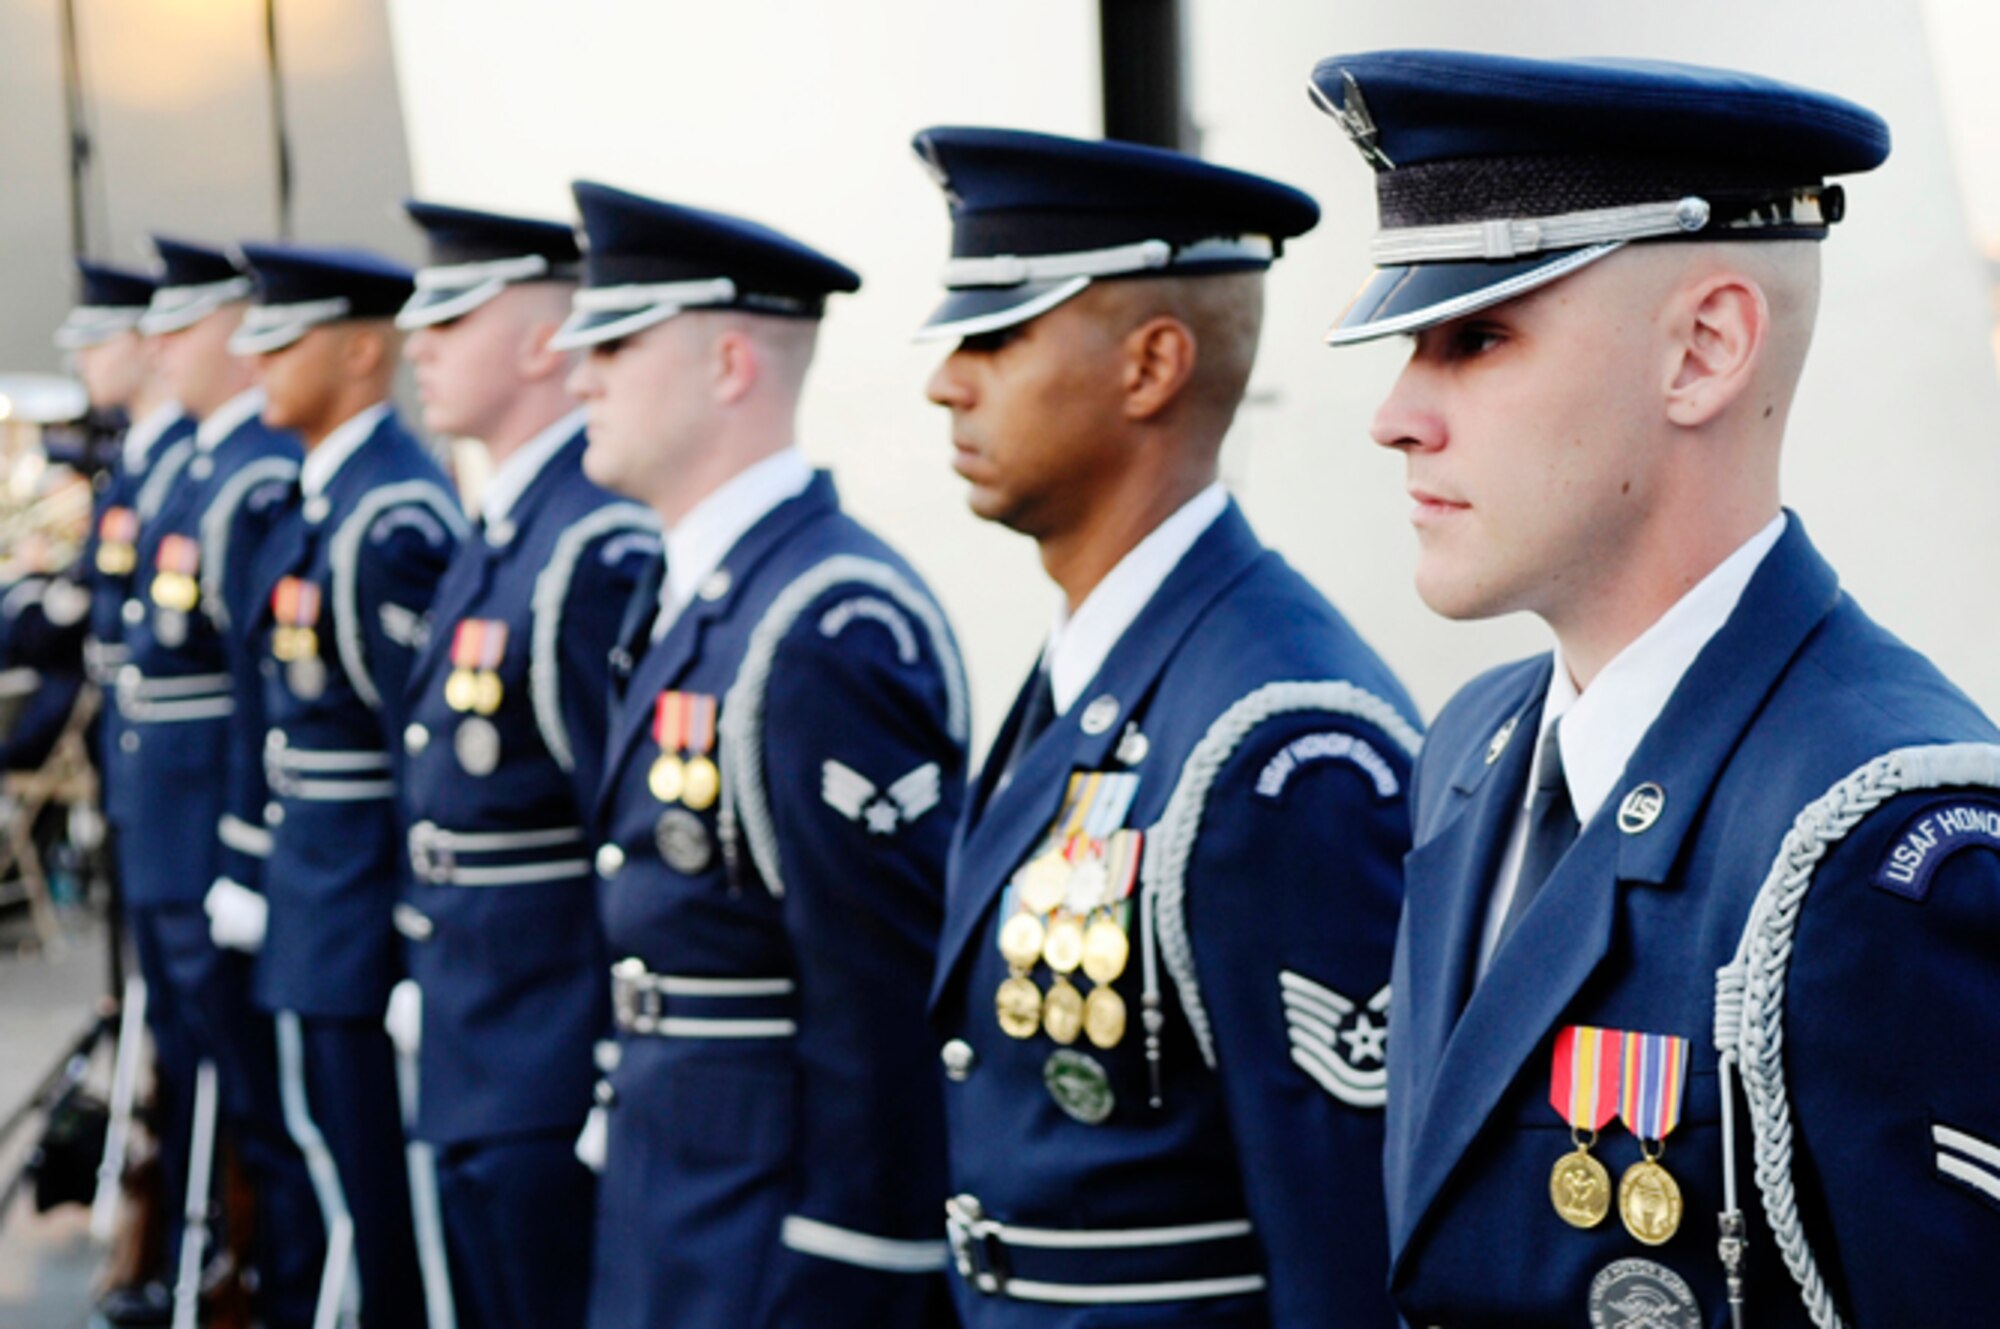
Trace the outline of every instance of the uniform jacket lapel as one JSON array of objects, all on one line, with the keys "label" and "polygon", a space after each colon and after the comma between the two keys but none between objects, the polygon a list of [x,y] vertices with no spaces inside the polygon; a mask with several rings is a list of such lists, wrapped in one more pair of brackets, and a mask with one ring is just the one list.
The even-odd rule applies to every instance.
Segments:
[{"label": "uniform jacket lapel", "polygon": [[[990,901],[1004,886],[1014,866],[1028,853],[1056,810],[1071,771],[1102,769],[1119,743],[1128,719],[1141,709],[1183,638],[1211,603],[1266,554],[1233,501],[1175,567],[1119,641],[1098,673],[1067,712],[1051,723],[1022,756],[1004,790],[989,790],[992,772],[982,772],[979,786],[987,801],[964,824],[952,852],[945,925],[931,999],[935,1005]],[[1086,733],[1081,722],[1096,700],[1109,697],[1117,703],[1116,717],[1097,734]],[[1021,714],[1020,698],[1001,734],[1010,743]],[[993,755],[1010,750],[995,743]]]},{"label": "uniform jacket lapel", "polygon": [[[1399,1262],[1424,1216],[1508,1090],[1553,1032],[1605,956],[1627,889],[1678,889],[1672,870],[1719,773],[1793,656],[1838,600],[1838,585],[1793,515],[1784,536],[1759,568],[1729,620],[1704,648],[1633,755],[1617,788],[1549,878],[1468,999],[1439,1052],[1435,1027],[1450,1009],[1414,1014],[1406,1060],[1435,1058],[1436,1072],[1424,1086],[1421,1066],[1402,1081],[1416,1092],[1404,1119],[1414,1124],[1396,1152],[1401,1176],[1392,1176],[1392,1251]],[[1512,782],[1488,777],[1473,794],[1474,808],[1411,855],[1408,1010],[1451,990],[1451,965],[1468,972],[1511,809],[1525,777],[1525,755]],[[1621,828],[1618,809],[1629,791],[1649,782],[1664,791],[1658,818],[1631,833]],[[1532,749],[1519,738],[1533,732],[1526,717],[1510,748]],[[1546,688],[1546,667],[1535,675]]]}]

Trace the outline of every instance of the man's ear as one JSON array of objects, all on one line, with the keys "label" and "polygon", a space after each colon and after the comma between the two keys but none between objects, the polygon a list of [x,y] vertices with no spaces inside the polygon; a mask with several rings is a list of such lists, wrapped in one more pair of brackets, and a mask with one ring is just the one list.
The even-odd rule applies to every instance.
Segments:
[{"label": "man's ear", "polygon": [[754,338],[737,329],[729,329],[718,334],[712,343],[713,387],[718,405],[735,405],[747,396],[762,373],[762,351]]},{"label": "man's ear", "polygon": [[566,378],[573,362],[571,353],[552,349],[549,344],[561,325],[560,320],[536,320],[525,325],[520,334],[516,352],[517,373],[524,382],[540,382],[551,377]]},{"label": "man's ear", "polygon": [[1771,311],[1762,287],[1743,274],[1723,271],[1696,282],[1677,295],[1669,323],[1673,351],[1666,393],[1667,419],[1684,428],[1699,428],[1723,414],[1754,381],[1770,331]]},{"label": "man's ear", "polygon": [[350,377],[364,377],[375,372],[392,352],[390,335],[380,328],[368,326],[349,328],[340,354]]},{"label": "man's ear", "polygon": [[1134,421],[1155,419],[1176,401],[1194,374],[1199,349],[1193,330],[1182,320],[1162,313],[1146,320],[1124,337],[1124,415]]}]

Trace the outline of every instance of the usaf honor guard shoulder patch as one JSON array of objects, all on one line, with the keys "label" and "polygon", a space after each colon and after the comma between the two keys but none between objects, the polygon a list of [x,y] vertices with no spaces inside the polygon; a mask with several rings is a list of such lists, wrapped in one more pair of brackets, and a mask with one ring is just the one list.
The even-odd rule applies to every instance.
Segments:
[{"label": "usaf honor guard shoulder patch", "polygon": [[1278,976],[1293,1062],[1332,1096],[1354,1108],[1381,1108],[1386,1103],[1386,1045],[1391,989],[1386,983],[1364,1004],[1288,969]]},{"label": "usaf honor guard shoulder patch", "polygon": [[1930,803],[1913,814],[1890,844],[1872,877],[1876,887],[1919,903],[1926,899],[1935,873],[1950,858],[1967,849],[2000,850],[2000,805],[1991,800],[1959,796]]}]

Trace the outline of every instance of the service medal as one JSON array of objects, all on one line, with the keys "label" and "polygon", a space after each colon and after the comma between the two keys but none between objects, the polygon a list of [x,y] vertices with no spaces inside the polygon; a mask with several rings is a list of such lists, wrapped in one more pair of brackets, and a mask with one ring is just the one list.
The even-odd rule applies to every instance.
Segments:
[{"label": "service medal", "polygon": [[663,812],[655,826],[655,844],[663,861],[678,873],[687,876],[695,876],[707,871],[714,861],[714,842],[700,817],[684,808],[672,807]]},{"label": "service medal", "polygon": [[466,668],[454,668],[448,676],[444,688],[444,697],[448,706],[455,712],[464,713],[472,710],[477,689],[474,672]]},{"label": "service medal", "polygon": [[1084,936],[1081,964],[1086,975],[1096,983],[1107,984],[1116,980],[1123,972],[1129,960],[1130,945],[1124,928],[1108,914],[1102,914],[1091,922]]},{"label": "service medal", "polygon": [[1126,1004],[1113,987],[1100,985],[1092,990],[1085,1002],[1083,1025],[1085,1035],[1094,1046],[1107,1050],[1116,1047],[1124,1038],[1128,1020]]},{"label": "service medal", "polygon": [[1066,1048],[1055,1051],[1045,1063],[1043,1073],[1044,1084],[1056,1104],[1064,1113],[1082,1124],[1097,1126],[1109,1118],[1115,1106],[1115,1098],[1108,1075],[1103,1066],[1087,1054]]},{"label": "service medal", "polygon": [[1016,912],[1002,927],[999,939],[1000,951],[1012,970],[1025,974],[1040,957],[1045,939],[1045,929],[1039,917],[1027,912]]},{"label": "service medal", "polygon": [[481,716],[491,716],[499,711],[504,695],[504,688],[497,672],[479,673],[475,678],[472,700],[472,709]]},{"label": "service medal", "polygon": [[685,766],[680,757],[663,752],[652,764],[648,771],[647,780],[648,789],[657,800],[663,803],[675,803],[680,800],[684,786]]},{"label": "service medal", "polygon": [[1109,878],[1104,861],[1094,853],[1081,856],[1073,867],[1066,885],[1065,903],[1069,910],[1080,915],[1086,915],[1105,901]]},{"label": "service medal", "polygon": [[1042,999],[1040,991],[1032,979],[1017,974],[1002,982],[996,992],[995,1003],[998,1022],[1004,1033],[1018,1040],[1030,1039],[1040,1030],[1042,1019]]},{"label": "service medal", "polygon": [[454,733],[453,749],[462,767],[470,775],[477,777],[489,775],[499,767],[501,754],[501,742],[498,729],[489,721],[479,717],[471,717],[460,721]]},{"label": "service medal", "polygon": [[137,565],[136,546],[139,525],[136,513],[130,507],[114,506],[105,509],[99,520],[96,564],[99,571],[108,576],[122,577],[130,575]]},{"label": "service medal", "polygon": [[[288,665],[309,660],[317,661],[319,650],[315,628],[321,603],[321,591],[318,585],[294,576],[287,576],[280,579],[273,588],[271,602],[274,624],[271,642],[272,656]],[[324,686],[324,669],[322,665],[319,671],[322,691]],[[296,695],[308,696],[294,687]]]},{"label": "service medal", "polygon": [[156,612],[154,625],[155,635],[159,642],[170,649],[177,649],[185,644],[188,636],[189,620],[186,612],[162,607]]},{"label": "service medal", "polygon": [[1082,1032],[1084,1012],[1084,999],[1078,990],[1064,978],[1058,977],[1043,1000],[1043,1028],[1055,1042],[1066,1046],[1075,1042]]},{"label": "service medal", "polygon": [[185,535],[170,534],[162,537],[155,556],[156,574],[151,586],[151,596],[158,606],[185,614],[194,608],[199,599],[199,584],[196,577],[199,568],[200,552],[197,541]]},{"label": "service medal", "polygon": [[1048,926],[1041,957],[1056,974],[1067,975],[1075,971],[1083,958],[1085,947],[1085,933],[1080,920],[1067,914],[1056,917]]},{"label": "service medal", "polygon": [[498,673],[504,659],[510,631],[508,623],[500,620],[463,619],[454,628],[450,657],[453,669],[445,684],[445,700],[452,709],[461,713],[472,712],[489,717],[499,710],[505,692]]},{"label": "service medal", "polygon": [[1574,1227],[1588,1229],[1601,1224],[1610,1211],[1611,1186],[1608,1171],[1588,1153],[1599,1131],[1616,1114],[1623,1067],[1620,1058],[1623,1036],[1619,1031],[1571,1025],[1558,1034],[1553,1051],[1550,1103],[1571,1129],[1575,1149],[1558,1160],[1550,1173],[1549,1195],[1558,1216]]},{"label": "service medal", "polygon": [[327,684],[327,671],[324,661],[315,653],[291,660],[287,663],[285,675],[288,688],[298,698],[309,701],[317,700],[324,694]]},{"label": "service medal", "polygon": [[720,792],[720,776],[716,763],[706,755],[695,755],[686,764],[681,800],[689,807],[698,811],[705,810],[714,804]]},{"label": "service medal", "polygon": [[1068,864],[1059,851],[1051,850],[1034,858],[1017,873],[1015,881],[1022,902],[1036,914],[1047,914],[1062,902],[1069,876]]},{"label": "service medal", "polygon": [[1684,1097],[1690,1040],[1672,1035],[1627,1032],[1624,1036],[1620,1118],[1639,1140],[1643,1158],[1626,1171],[1618,1188],[1619,1213],[1629,1234],[1646,1245],[1662,1245],[1678,1230],[1685,1209],[1679,1186],[1659,1162],[1667,1138],[1678,1125]]}]

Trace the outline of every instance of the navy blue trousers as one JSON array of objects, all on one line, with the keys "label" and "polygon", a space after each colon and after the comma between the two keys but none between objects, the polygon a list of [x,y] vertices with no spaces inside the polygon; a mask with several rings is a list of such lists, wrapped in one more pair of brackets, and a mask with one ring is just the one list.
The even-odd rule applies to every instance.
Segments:
[{"label": "navy blue trousers", "polygon": [[287,1121],[306,1158],[330,1226],[343,1213],[352,1219],[363,1329],[424,1329],[426,1318],[415,1241],[393,1049],[379,1021],[279,1014],[280,1072],[287,1099]]},{"label": "navy blue trousers", "polygon": [[589,1293],[595,1205],[595,1176],[573,1156],[575,1131],[457,1144],[442,1150],[438,1160],[439,1190],[459,1329],[543,1329],[548,1326],[584,1326]]}]

